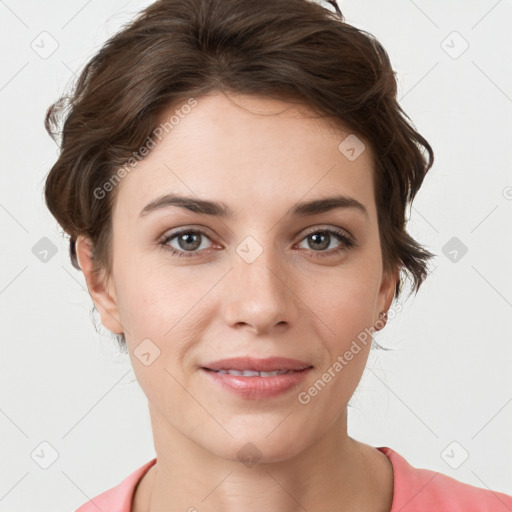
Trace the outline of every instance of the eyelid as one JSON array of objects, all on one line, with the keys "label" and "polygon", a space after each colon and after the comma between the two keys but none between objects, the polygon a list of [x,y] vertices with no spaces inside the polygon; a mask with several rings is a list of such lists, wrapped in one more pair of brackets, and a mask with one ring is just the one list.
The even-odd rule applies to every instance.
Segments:
[{"label": "eyelid", "polygon": [[[355,238],[350,231],[344,228],[338,226],[330,225],[316,225],[308,229],[304,232],[303,237],[305,237],[312,233],[324,231],[333,231],[337,232],[338,231],[345,236],[355,243]],[[299,233],[301,232],[303,231],[299,231]]]},{"label": "eyelid", "polygon": [[194,232],[198,232],[206,236],[211,239],[211,235],[209,234],[211,231],[207,226],[201,225],[197,225],[193,224],[191,225],[187,225],[181,226],[174,228],[166,229],[164,233],[158,238],[159,243],[160,242],[171,237],[177,236],[182,233]]}]

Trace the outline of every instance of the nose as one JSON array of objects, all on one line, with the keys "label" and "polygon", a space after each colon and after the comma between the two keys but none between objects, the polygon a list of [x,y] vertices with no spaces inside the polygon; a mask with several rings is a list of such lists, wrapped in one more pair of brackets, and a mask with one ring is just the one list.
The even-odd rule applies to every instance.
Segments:
[{"label": "nose", "polygon": [[225,280],[223,292],[225,299],[223,303],[223,314],[226,322],[232,327],[240,328],[244,326],[258,334],[263,334],[269,332],[275,327],[292,326],[299,316],[299,300],[294,292],[293,275],[293,269],[288,268],[271,249],[266,248],[253,260],[240,256],[235,250],[232,261],[232,268]]}]

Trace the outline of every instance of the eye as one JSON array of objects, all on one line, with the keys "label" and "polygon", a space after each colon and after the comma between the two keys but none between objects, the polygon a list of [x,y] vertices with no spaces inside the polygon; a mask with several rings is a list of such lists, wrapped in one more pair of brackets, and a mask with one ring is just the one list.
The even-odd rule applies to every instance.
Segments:
[{"label": "eye", "polygon": [[[202,242],[203,237],[209,240],[208,236],[203,231],[194,229],[185,229],[180,231],[172,233],[164,237],[160,244],[162,246],[172,254],[178,257],[190,257],[195,256],[199,249],[204,250]],[[168,243],[172,241],[176,238],[176,243],[178,247],[174,247]]]},{"label": "eye", "polygon": [[[319,254],[313,254],[313,257],[325,257],[332,256],[341,252],[342,251],[346,251],[356,245],[355,241],[351,237],[341,230],[331,228],[321,229],[315,229],[317,230],[309,232],[303,240],[307,240],[308,245],[313,248],[313,253],[321,253]],[[325,251],[331,244],[333,237],[341,242],[339,246],[333,250],[329,251]]]}]

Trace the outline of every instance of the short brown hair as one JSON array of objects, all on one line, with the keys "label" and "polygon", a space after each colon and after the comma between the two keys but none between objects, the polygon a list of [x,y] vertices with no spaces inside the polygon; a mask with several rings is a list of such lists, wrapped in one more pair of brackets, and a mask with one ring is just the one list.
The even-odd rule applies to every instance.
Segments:
[{"label": "short brown hair", "polygon": [[[75,249],[76,237],[81,234],[93,241],[95,268],[110,274],[112,267],[112,211],[117,187],[103,201],[94,194],[140,147],[157,126],[164,111],[187,98],[198,98],[212,92],[263,95],[273,99],[295,100],[323,115],[337,119],[370,144],[374,156],[374,184],[384,272],[401,272],[395,290],[395,298],[400,296],[404,277],[411,277],[415,293],[428,274],[427,263],[433,256],[406,232],[406,208],[412,202],[433,162],[433,150],[425,139],[417,132],[397,101],[397,85],[387,52],[373,35],[346,23],[341,13],[337,14],[309,0],[159,0],[149,6],[105,43],[84,68],[70,94],[62,97],[49,107],[45,121],[45,128],[60,145],[60,155],[46,178],[45,197],[48,208],[70,238],[70,255],[73,266],[79,269]],[[64,118],[61,140],[57,139],[58,128]]]}]

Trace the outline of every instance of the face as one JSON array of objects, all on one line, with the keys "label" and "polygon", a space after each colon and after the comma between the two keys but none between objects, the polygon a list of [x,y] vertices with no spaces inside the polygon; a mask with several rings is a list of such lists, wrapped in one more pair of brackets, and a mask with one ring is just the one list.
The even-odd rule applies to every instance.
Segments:
[{"label": "face", "polygon": [[[109,282],[95,281],[91,273],[86,246],[80,239],[76,249],[92,296],[104,324],[111,332],[124,332],[134,372],[149,401],[153,427],[175,438],[187,438],[217,457],[236,460],[240,449],[250,441],[257,447],[264,461],[275,461],[288,459],[317,443],[334,424],[345,422],[346,406],[360,380],[370,348],[370,340],[339,369],[340,360],[362,332],[373,327],[381,312],[390,308],[397,277],[383,274],[372,173],[372,157],[369,145],[355,160],[347,158],[338,146],[351,133],[323,118],[308,118],[306,108],[254,96],[225,96],[217,93],[202,98],[120,183],[113,212],[113,270]],[[223,377],[203,368],[209,363],[221,359],[246,356],[254,358],[286,357],[301,361],[311,367],[288,390],[264,396],[225,387]],[[197,212],[175,204],[144,210],[145,206],[168,194],[224,204],[230,215],[216,215],[213,208]],[[343,195],[362,205],[295,211],[296,205]]]}]

